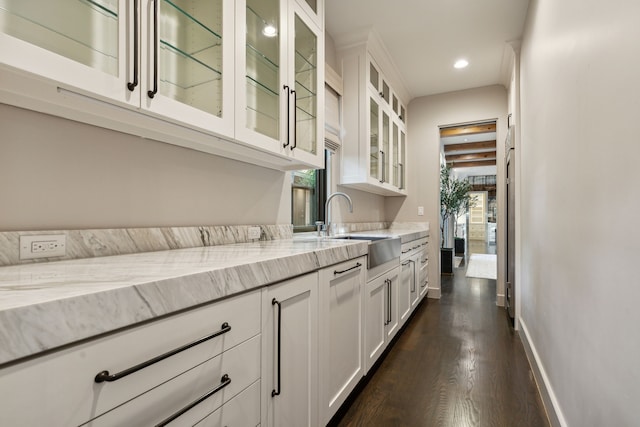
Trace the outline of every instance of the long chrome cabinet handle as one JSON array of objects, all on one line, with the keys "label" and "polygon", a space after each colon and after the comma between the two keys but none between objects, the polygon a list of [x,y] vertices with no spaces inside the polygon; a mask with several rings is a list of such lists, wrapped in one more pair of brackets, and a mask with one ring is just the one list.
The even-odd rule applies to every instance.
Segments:
[{"label": "long chrome cabinet handle", "polygon": [[272,397],[277,396],[281,394],[281,317],[282,319],[281,310],[281,303],[274,298],[272,300],[272,305],[278,305],[278,325],[277,348],[277,389],[275,388],[272,390],[271,395]]},{"label": "long chrome cabinet handle", "polygon": [[153,90],[149,90],[147,93],[149,98],[154,98],[158,91],[158,38],[159,40],[158,31],[158,0],[153,0],[154,4],[153,14],[154,42],[153,53],[154,51],[153,60],[154,67],[153,74]]},{"label": "long chrome cabinet handle", "polygon": [[358,269],[363,266],[362,265],[361,263],[357,262],[356,265],[347,269],[339,271],[337,270],[334,271],[334,275],[337,275],[342,274],[355,269]]},{"label": "long chrome cabinet handle", "polygon": [[287,85],[283,85],[283,89],[286,93],[287,101],[287,139],[285,144],[283,144],[283,148],[285,148],[290,145],[290,87]]},{"label": "long chrome cabinet handle", "polygon": [[226,322],[221,325],[221,329],[219,331],[203,337],[185,345],[158,356],[115,374],[109,374],[108,370],[101,371],[95,376],[94,381],[97,383],[116,381],[140,370],[184,351],[228,332],[231,330],[231,326]]},{"label": "long chrome cabinet handle", "polygon": [[139,40],[139,32],[138,23],[139,19],[138,14],[138,0],[133,0],[133,17],[134,21],[133,36],[133,52],[134,56],[133,61],[133,81],[127,83],[127,87],[130,91],[134,91],[138,84],[138,76],[139,72],[138,68],[139,56],[138,48]]},{"label": "long chrome cabinet handle", "polygon": [[175,420],[182,415],[205,400],[209,398],[227,386],[231,383],[231,378],[227,374],[223,374],[220,384],[183,408],[174,414],[154,426],[157,427],[163,427]]}]

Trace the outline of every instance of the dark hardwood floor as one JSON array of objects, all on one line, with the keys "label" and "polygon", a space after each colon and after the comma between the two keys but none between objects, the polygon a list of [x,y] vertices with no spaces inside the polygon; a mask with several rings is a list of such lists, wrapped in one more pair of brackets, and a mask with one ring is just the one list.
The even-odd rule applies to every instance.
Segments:
[{"label": "dark hardwood floor", "polygon": [[435,426],[456,427],[479,426],[515,426],[520,427],[549,426],[520,338],[510,325],[504,309],[495,305],[496,291],[494,280],[466,278],[464,264],[455,270],[454,277],[442,277],[442,296],[440,300],[426,299],[417,310],[400,337],[341,419],[336,424],[340,426]]}]

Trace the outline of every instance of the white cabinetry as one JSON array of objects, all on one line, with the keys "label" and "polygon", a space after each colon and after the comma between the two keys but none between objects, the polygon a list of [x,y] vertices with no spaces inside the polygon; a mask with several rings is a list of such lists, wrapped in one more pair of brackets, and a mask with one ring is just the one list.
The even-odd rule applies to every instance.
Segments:
[{"label": "white cabinetry", "polygon": [[242,141],[250,141],[252,145],[288,158],[293,165],[303,163],[318,167],[323,167],[324,83],[324,39],[322,29],[317,23],[317,14],[308,15],[310,7],[306,1],[286,0],[246,0],[236,2],[236,17],[243,25],[239,25],[236,35],[237,42],[236,113],[236,137]]},{"label": "white cabinetry", "polygon": [[[31,0],[0,0],[0,101],[6,103],[116,130],[279,169],[322,166],[323,138],[324,42],[322,20],[324,3],[302,0],[243,1],[223,0],[54,0],[46,2]],[[265,26],[275,24],[275,34],[270,38]]]},{"label": "white cabinetry", "polygon": [[399,269],[397,266],[391,270],[367,282],[365,296],[365,364],[367,373],[399,330],[398,299],[398,289]]},{"label": "white cabinetry", "polygon": [[391,64],[381,48],[375,49],[379,44],[373,39],[355,47],[350,47],[339,51],[343,66],[343,76],[344,92],[343,96],[345,136],[343,142],[341,184],[374,193],[389,196],[406,196],[406,129],[403,105],[401,99],[406,97],[399,83],[391,84],[374,57],[385,57],[383,64]]},{"label": "white cabinetry", "polygon": [[172,316],[3,368],[0,372],[0,393],[3,397],[3,409],[0,413],[0,425],[15,426],[30,425],[79,425],[93,420],[90,425],[154,425],[188,407],[206,393],[214,391],[207,399],[197,404],[180,416],[181,421],[202,419],[249,386],[260,381],[260,292],[256,291]]},{"label": "white cabinetry", "polygon": [[411,314],[413,305],[412,302],[414,302],[418,294],[416,286],[416,263],[414,257],[410,257],[401,261],[401,271],[399,283],[398,300],[398,307],[400,319],[400,326],[404,325]]},{"label": "white cabinetry", "polygon": [[318,426],[318,273],[314,272],[300,277],[267,287],[263,290],[262,325],[262,425],[274,427],[281,426]]},{"label": "white cabinetry", "polygon": [[320,406],[321,425],[326,425],[364,375],[364,302],[363,298],[365,288],[366,258],[362,257],[320,271],[320,363],[319,367],[320,393]]}]

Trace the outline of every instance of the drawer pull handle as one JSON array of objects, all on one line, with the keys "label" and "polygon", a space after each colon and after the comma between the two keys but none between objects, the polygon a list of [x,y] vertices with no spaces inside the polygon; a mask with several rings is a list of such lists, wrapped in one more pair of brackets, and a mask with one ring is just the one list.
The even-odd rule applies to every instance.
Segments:
[{"label": "drawer pull handle", "polygon": [[272,390],[271,395],[272,397],[280,395],[281,391],[281,303],[274,298],[272,300],[272,305],[278,305],[278,325],[277,348],[277,390],[275,389]]},{"label": "drawer pull handle", "polygon": [[417,245],[417,246],[412,247],[412,250],[414,250],[421,247],[419,246],[421,245]]},{"label": "drawer pull handle", "polygon": [[421,287],[425,287],[427,285],[427,281],[426,279]]},{"label": "drawer pull handle", "polygon": [[426,264],[427,263],[427,259],[426,258],[420,262],[422,263],[420,264]]},{"label": "drawer pull handle", "polygon": [[283,85],[283,90],[285,90],[287,95],[287,136],[286,141],[287,141],[284,145],[283,143],[283,148],[285,148],[290,145],[290,89],[288,85]]},{"label": "drawer pull handle", "polygon": [[358,269],[363,266],[362,265],[361,263],[357,262],[356,265],[347,269],[339,271],[337,270],[334,271],[334,275],[337,275],[345,273],[352,270]]},{"label": "drawer pull handle", "polygon": [[231,380],[228,374],[224,374],[221,379],[221,383],[213,389],[203,395],[180,410],[174,414],[157,424],[156,427],[163,427],[170,423],[191,409],[212,396],[230,384]]},{"label": "drawer pull handle", "polygon": [[94,379],[96,383],[109,382],[113,382],[147,367],[170,357],[195,346],[226,333],[231,330],[231,326],[226,322],[221,325],[220,330],[212,334],[203,337],[185,345],[158,356],[115,374],[110,374],[108,370],[102,371],[96,375]]},{"label": "drawer pull handle", "polygon": [[127,87],[130,91],[134,91],[138,84],[138,73],[139,75],[138,67],[139,57],[138,46],[139,42],[138,37],[139,37],[138,20],[139,22],[138,13],[138,0],[133,0],[133,21],[134,27],[133,31],[134,35],[133,40],[133,81],[127,83]]},{"label": "drawer pull handle", "polygon": [[400,252],[402,253],[403,254],[404,254],[409,252],[413,249],[408,249]]}]

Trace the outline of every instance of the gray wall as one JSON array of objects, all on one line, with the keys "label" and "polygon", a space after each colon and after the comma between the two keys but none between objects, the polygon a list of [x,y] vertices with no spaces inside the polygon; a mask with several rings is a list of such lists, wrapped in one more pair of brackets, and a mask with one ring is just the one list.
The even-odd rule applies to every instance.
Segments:
[{"label": "gray wall", "polygon": [[290,224],[290,183],[289,174],[234,161],[195,151],[9,106],[0,103],[0,231],[161,226],[257,224]]},{"label": "gray wall", "polygon": [[[408,149],[410,153],[407,167],[409,195],[405,198],[387,198],[385,209],[387,219],[399,221],[426,221],[430,223],[431,235],[429,253],[429,258],[437,261],[428,263],[430,287],[440,288],[439,259],[439,177],[440,145],[439,126],[490,120],[497,120],[497,154],[499,159],[503,158],[506,129],[507,103],[507,92],[504,87],[495,85],[487,87],[417,98],[410,102],[408,112]],[[502,264],[503,245],[498,245],[498,296],[504,295]],[[498,185],[497,203],[501,204],[504,196],[504,189]],[[498,236],[503,236],[502,228],[505,222],[498,216]],[[503,176],[503,163],[498,162],[497,173],[499,177]],[[425,216],[417,216],[417,210],[419,206],[425,207]]]},{"label": "gray wall", "polygon": [[640,398],[640,325],[640,281],[636,267],[640,255],[640,232],[636,222],[640,208],[640,169],[637,164],[640,152],[637,123],[640,116],[640,2],[623,0],[604,2],[576,0],[533,0],[530,7],[521,53],[521,272],[521,325],[535,352],[558,410],[561,424],[572,426],[635,426],[639,424],[638,402]]}]

